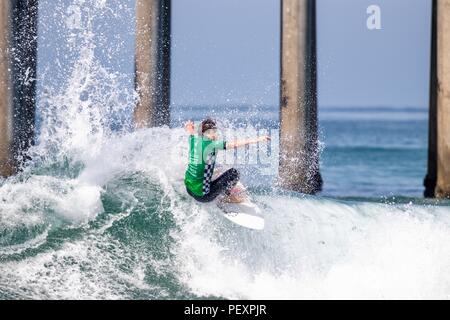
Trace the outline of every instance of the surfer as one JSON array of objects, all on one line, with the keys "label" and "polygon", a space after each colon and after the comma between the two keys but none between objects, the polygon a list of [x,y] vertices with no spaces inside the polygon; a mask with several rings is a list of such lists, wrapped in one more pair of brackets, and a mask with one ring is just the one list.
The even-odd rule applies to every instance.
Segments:
[{"label": "surfer", "polygon": [[242,147],[252,144],[269,141],[271,137],[263,136],[255,139],[239,140],[229,142],[218,139],[216,120],[209,118],[201,122],[196,134],[195,126],[193,122],[189,121],[185,124],[185,128],[189,135],[189,162],[185,177],[185,184],[188,194],[200,202],[211,202],[220,195],[224,194],[227,198],[227,202],[240,202],[243,200],[238,196],[241,190],[237,190],[236,185],[239,181],[240,175],[238,171],[234,168],[230,169],[221,175],[216,179],[212,181],[215,165],[217,151]]}]

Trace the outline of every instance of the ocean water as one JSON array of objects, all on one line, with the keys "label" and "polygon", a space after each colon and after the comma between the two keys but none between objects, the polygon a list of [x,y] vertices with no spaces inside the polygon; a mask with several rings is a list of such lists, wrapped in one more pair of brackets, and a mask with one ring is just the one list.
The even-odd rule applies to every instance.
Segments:
[{"label": "ocean water", "polygon": [[393,197],[397,196],[412,197],[422,197],[424,189],[423,182],[427,169],[428,133],[428,112],[426,108],[373,108],[361,107],[359,108],[325,108],[321,113],[320,121],[321,131],[321,141],[323,145],[322,160],[322,172],[325,182],[323,194],[341,197],[349,196],[374,197]]},{"label": "ocean water", "polygon": [[[263,299],[306,299],[365,298],[450,299],[450,203],[446,201],[422,200],[421,195],[426,162],[426,114],[419,110],[382,111],[321,110],[321,166],[325,181],[323,195],[308,196],[281,190],[276,187],[259,188],[261,171],[243,171],[254,201],[261,207],[267,227],[261,233],[244,229],[223,218],[215,204],[199,204],[185,194],[183,176],[187,160],[186,134],[174,124],[186,114],[193,117],[193,110],[174,110],[172,128],[156,128],[134,131],[130,129],[129,115],[135,100],[134,92],[125,90],[121,82],[126,75],[111,70],[103,63],[104,52],[98,51],[94,27],[89,24],[68,36],[72,63],[67,66],[67,79],[46,89],[39,101],[39,121],[38,144],[29,151],[32,159],[18,176],[0,181],[0,299],[176,299],[180,298]],[[207,111],[220,118],[232,116],[225,126],[276,130],[276,111],[272,108],[238,106],[237,111],[216,109]],[[111,13],[106,1],[93,1],[88,7],[89,19]],[[40,81],[45,88],[45,74]],[[204,115],[199,107],[197,117]],[[270,174],[263,174],[271,182]]]}]

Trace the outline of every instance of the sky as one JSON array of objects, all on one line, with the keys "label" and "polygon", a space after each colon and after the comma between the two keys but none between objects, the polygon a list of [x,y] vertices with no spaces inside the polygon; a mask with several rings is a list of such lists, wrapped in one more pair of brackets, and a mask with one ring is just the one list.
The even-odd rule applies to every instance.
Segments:
[{"label": "sky", "polygon": [[278,104],[279,90],[279,37],[280,21],[279,0],[173,0],[172,15],[173,46],[172,50],[172,101],[174,105],[266,104],[271,105]]},{"label": "sky", "polygon": [[[428,97],[431,0],[317,0],[318,26],[318,67],[319,107],[357,107],[376,106],[399,107],[427,107]],[[232,105],[241,104],[279,106],[280,26],[280,0],[172,0],[172,72],[171,97],[173,109],[188,105]],[[93,30],[99,39],[96,54],[101,62],[112,71],[125,74],[123,87],[133,86],[134,50],[134,1],[98,0],[93,2],[112,8],[104,14],[86,19],[90,11],[86,7],[89,1],[81,0],[40,0],[40,7],[38,72],[45,75],[46,86],[60,86],[73,62],[67,43],[68,36],[72,32],[82,32],[82,28],[67,30],[67,22],[73,13],[69,6],[81,7],[81,21],[93,20]],[[377,4],[381,10],[381,30],[367,30],[366,21],[369,16],[366,12],[367,6]],[[43,83],[37,87],[43,91]]]},{"label": "sky", "polygon": [[[319,103],[323,106],[362,106],[421,107],[426,108],[428,104],[431,19],[431,0],[318,0],[318,52],[319,74]],[[366,23],[368,16],[366,10],[372,4],[379,5],[381,12],[381,30],[369,30]]]},{"label": "sky", "polygon": [[[404,107],[426,107],[428,102],[431,0],[317,0],[319,105],[326,107],[343,106],[348,107],[381,106]],[[174,105],[234,104],[247,103],[279,106],[280,1],[274,0],[173,0],[173,54],[172,101]],[[366,11],[369,6],[375,4],[381,8],[381,30],[368,30],[366,21],[369,16]]]}]

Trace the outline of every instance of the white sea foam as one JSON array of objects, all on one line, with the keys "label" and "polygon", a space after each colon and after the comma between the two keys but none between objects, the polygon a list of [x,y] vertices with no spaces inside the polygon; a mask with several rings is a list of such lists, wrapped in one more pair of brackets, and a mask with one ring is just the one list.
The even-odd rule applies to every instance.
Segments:
[{"label": "white sea foam", "polygon": [[[320,199],[301,199],[278,197],[263,197],[258,200],[265,205],[266,231],[259,233],[251,234],[243,230],[228,231],[224,240],[220,235],[224,230],[214,230],[221,217],[217,213],[193,228],[189,226],[187,234],[196,234],[181,242],[180,254],[185,262],[185,281],[197,294],[223,296],[229,298],[274,299],[310,298],[317,299],[384,299],[391,298],[424,299],[432,298],[445,299],[450,298],[450,278],[446,271],[450,266],[450,229],[449,208],[374,204],[364,203],[338,203],[332,200]],[[212,215],[206,209],[203,215]],[[226,228],[235,228],[229,224]],[[210,227],[203,227],[204,222]]]}]

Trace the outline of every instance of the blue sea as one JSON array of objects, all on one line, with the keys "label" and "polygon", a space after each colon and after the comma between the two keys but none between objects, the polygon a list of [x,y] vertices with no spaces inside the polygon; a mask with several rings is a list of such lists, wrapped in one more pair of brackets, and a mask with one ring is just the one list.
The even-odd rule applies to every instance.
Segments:
[{"label": "blue sea", "polygon": [[428,141],[428,110],[424,108],[373,108],[369,107],[351,108],[326,108],[320,115],[320,134],[323,145],[321,168],[325,182],[324,195],[341,196],[384,197],[423,197],[423,181],[427,171]]}]

